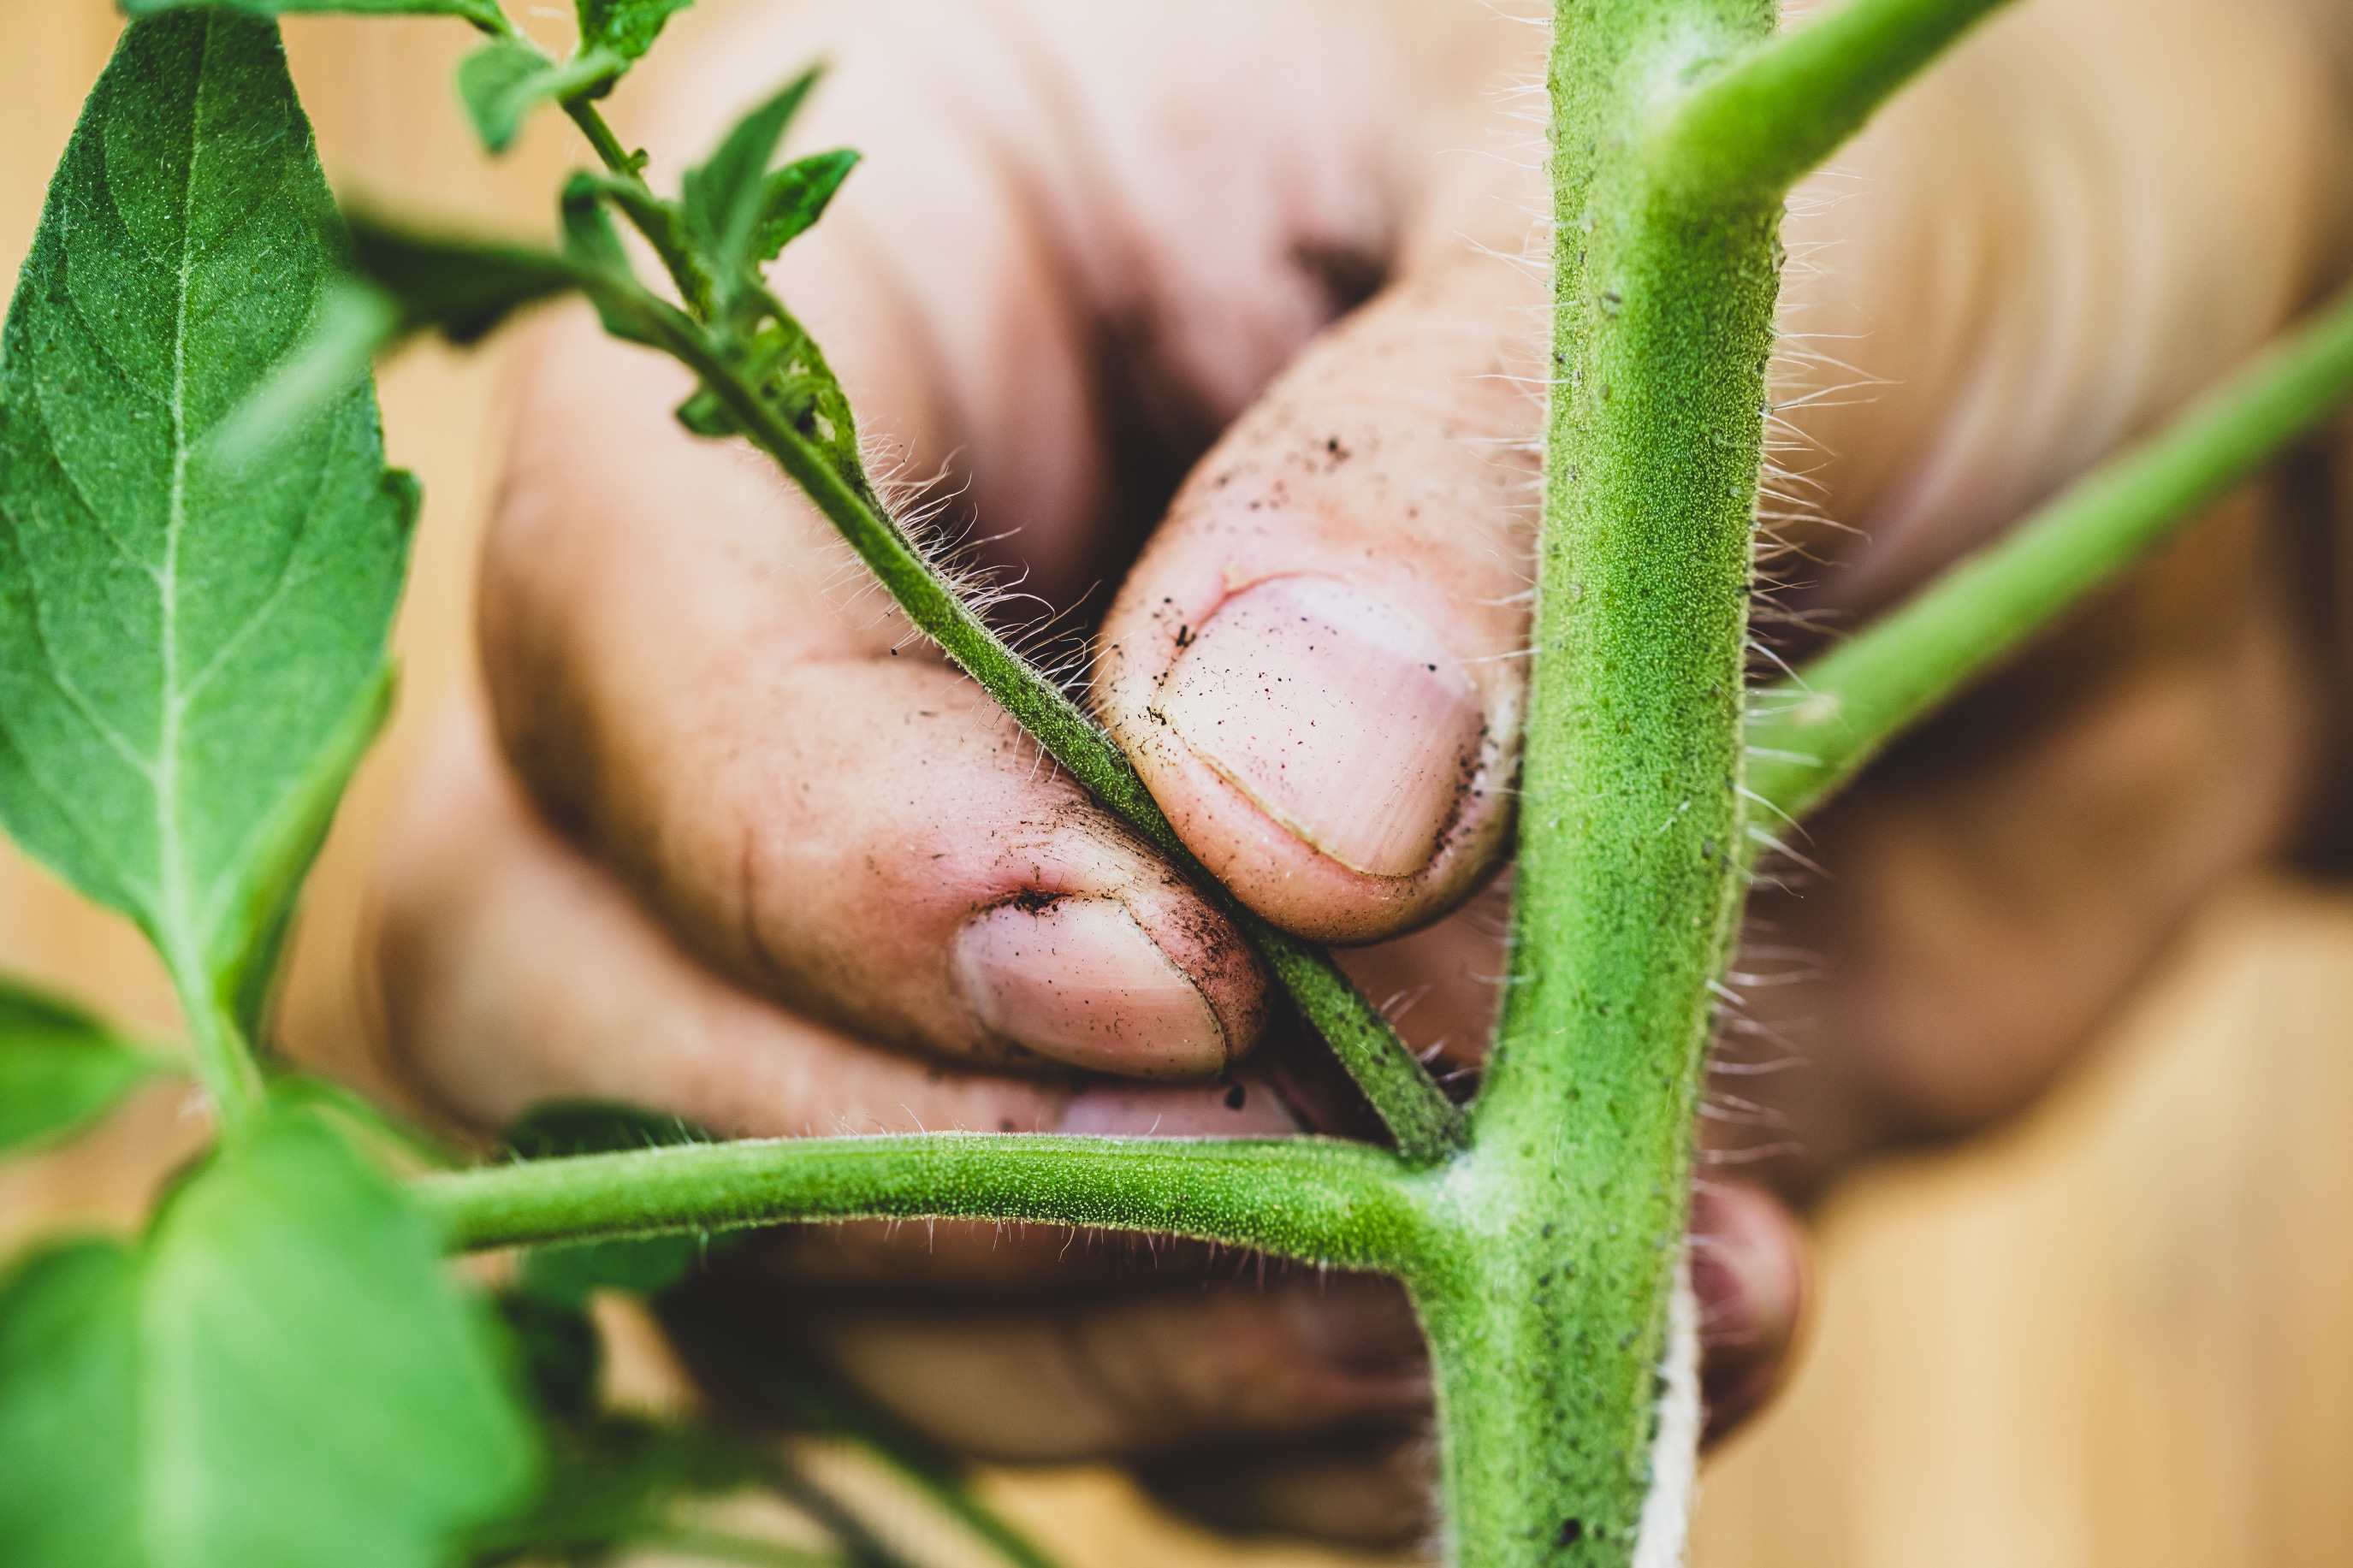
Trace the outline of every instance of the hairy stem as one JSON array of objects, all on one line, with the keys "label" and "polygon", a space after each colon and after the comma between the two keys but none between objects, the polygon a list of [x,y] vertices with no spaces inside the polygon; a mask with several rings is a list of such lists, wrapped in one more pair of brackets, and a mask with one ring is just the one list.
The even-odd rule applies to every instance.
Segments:
[{"label": "hairy stem", "polygon": [[1831,795],[1896,735],[1989,669],[2270,458],[2353,393],[2353,295],[2348,295],[2203,398],[2165,428],[2077,480],[2016,529],[1959,564],[1881,621],[1811,664],[1796,679],[1757,694],[1749,735],[1748,785],[1761,811],[1783,819],[1801,817]]},{"label": "hairy stem", "polygon": [[[1987,8],[1983,0],[1862,0],[1810,29],[1774,37],[1772,0],[1560,0],[1550,65],[1555,319],[1529,717],[1524,753],[1513,976],[1466,1155],[1436,1181],[1437,1241],[1412,1283],[1430,1335],[1439,1391],[1451,1547],[1459,1563],[1628,1564],[1644,1528],[1679,1532],[1680,1518],[1645,1518],[1669,1304],[1687,1221],[1694,1125],[1714,997],[1739,907],[1744,654],[1752,537],[1787,186],[1859,126],[1895,85]],[[1733,62],[1678,98],[1671,87],[1718,58]]]},{"label": "hairy stem", "polygon": [[1555,318],[1529,720],[1524,754],[1512,984],[1473,1123],[1472,1167],[1450,1184],[1462,1231],[1455,1275],[1424,1294],[1445,1430],[1451,1524],[1462,1563],[1625,1564],[1642,1518],[1667,1298],[1682,1244],[1700,1063],[1739,888],[1735,857],[1745,613],[1776,285],[1780,195],[1700,200],[1643,163],[1649,87],[1699,48],[1727,54],[1765,35],[1770,0],[1605,1],[1561,5],[1552,59]]},{"label": "hairy stem", "polygon": [[1331,1140],[1196,1142],[1025,1134],[938,1133],[844,1138],[739,1141],[507,1164],[417,1179],[409,1191],[439,1221],[452,1247],[475,1248],[667,1233],[706,1232],[780,1223],[875,1217],[1000,1219],[1184,1236],[1348,1268],[1393,1268],[1418,1255],[1422,1231],[1419,1197],[1396,1158],[1366,1145]]}]

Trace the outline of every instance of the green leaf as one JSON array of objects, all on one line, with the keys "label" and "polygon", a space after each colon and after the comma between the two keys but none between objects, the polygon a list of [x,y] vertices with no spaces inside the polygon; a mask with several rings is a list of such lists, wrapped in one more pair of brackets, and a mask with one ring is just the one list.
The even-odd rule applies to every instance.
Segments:
[{"label": "green leaf", "polygon": [[280,442],[301,433],[316,415],[335,405],[338,396],[369,374],[372,359],[396,337],[401,324],[398,306],[377,289],[346,279],[331,285],[322,296],[303,339],[222,422],[212,437],[212,447],[223,463],[247,470],[269,462]]},{"label": "green leaf", "polygon": [[754,240],[768,212],[767,166],[791,121],[822,74],[822,67],[813,67],[736,122],[707,162],[688,171],[682,183],[682,211],[689,235],[712,264],[714,276],[723,290],[735,290],[753,258]]},{"label": "green leaf", "polygon": [[597,93],[628,69],[628,59],[601,47],[590,47],[565,62],[554,61],[528,41],[502,36],[480,46],[460,62],[457,74],[458,91],[485,147],[495,154],[510,147],[529,110],[540,103]]},{"label": "green leaf", "polygon": [[271,25],[216,10],[132,23],[87,104],[54,182],[0,344],[0,819],[21,845],[88,894],[137,919],[166,959],[202,1047],[251,987],[348,774],[389,699],[386,646],[417,504],[413,481],[385,470],[373,390],[354,381],[258,472],[225,459],[207,438],[294,342],[341,265],[343,239]]},{"label": "green leaf", "polygon": [[632,61],[642,57],[649,48],[670,15],[691,5],[693,0],[575,0],[583,47],[602,47]]},{"label": "green leaf", "polygon": [[443,15],[464,18],[488,32],[503,34],[512,30],[496,0],[120,0],[125,15],[137,18],[173,11],[203,8],[235,11],[264,18],[291,13],[418,14]]},{"label": "green leaf", "polygon": [[757,233],[756,254],[763,260],[775,258],[785,246],[815,225],[861,155],[853,150],[842,149],[797,160],[767,176],[765,208]]},{"label": "green leaf", "polygon": [[561,194],[559,208],[563,227],[565,254],[576,264],[624,276],[629,272],[629,263],[618,234],[604,205],[607,184],[618,183],[584,171],[571,176]]},{"label": "green leaf", "polygon": [[0,1152],[71,1131],[105,1113],[139,1085],[176,1067],[171,1058],[124,1039],[78,1008],[30,989],[0,979]]},{"label": "green leaf", "polygon": [[[651,1295],[675,1282],[710,1246],[733,1239],[670,1235],[636,1240],[609,1240],[537,1248],[524,1256],[520,1281],[526,1290],[546,1301],[576,1309],[592,1291],[606,1288]],[[557,1158],[712,1141],[707,1132],[681,1120],[617,1103],[582,1100],[551,1102],[537,1108],[509,1130],[505,1142],[517,1158]]]},{"label": "green leaf", "polygon": [[460,346],[480,341],[516,310],[581,289],[587,271],[564,255],[497,242],[416,233],[359,212],[347,218],[357,267],[369,282],[396,303],[400,332],[432,329]]},{"label": "green leaf", "polygon": [[90,1241],[52,1248],[22,1264],[0,1292],[0,1563],[9,1568],[291,1568],[332,1562],[344,1568],[434,1568],[458,1536],[524,1503],[538,1467],[532,1437],[507,1388],[487,1315],[459,1294],[442,1268],[436,1235],[396,1190],[308,1112],[272,1107],[171,1197],[139,1247]]}]

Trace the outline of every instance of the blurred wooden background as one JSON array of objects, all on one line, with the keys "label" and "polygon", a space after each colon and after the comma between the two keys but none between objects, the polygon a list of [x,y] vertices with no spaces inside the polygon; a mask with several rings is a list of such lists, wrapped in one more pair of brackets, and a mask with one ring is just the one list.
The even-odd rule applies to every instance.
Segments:
[{"label": "blurred wooden background", "polygon": [[[1778,1411],[1710,1465],[1694,1556],[1700,1568],[2295,1567],[2353,1560],[2353,896],[2275,879],[2250,881],[2216,901],[2092,1060],[2025,1122],[1969,1149],[1884,1166],[1848,1184],[1821,1215],[1821,1304],[1802,1370]],[[402,714],[348,799],[313,886],[300,940],[326,957],[360,941],[365,874],[422,734],[470,669],[470,571],[500,429],[498,355],[462,360],[428,349],[399,360],[383,384],[391,454],[426,481],[426,520],[399,638],[406,670]],[[475,152],[446,85],[467,34],[451,22],[319,18],[289,25],[290,50],[334,181],[405,209],[534,228],[571,151],[553,116],[495,165]],[[104,0],[0,0],[0,256],[10,278],[34,227],[43,185],[119,25]],[[97,1003],[119,1020],[161,1034],[174,1027],[169,993],[134,933],[0,849],[0,965]],[[126,1224],[153,1178],[198,1136],[179,1093],[152,1093],[85,1143],[0,1170],[0,1249],[61,1215]],[[1227,1546],[1154,1516],[1115,1476],[1080,1471],[997,1478],[997,1495],[1081,1568],[1339,1563],[1300,1548]],[[307,1050],[365,1075],[364,1011],[344,981],[308,979],[287,997],[287,1027]],[[306,975],[341,976],[350,965],[311,963]],[[528,8],[560,30],[561,9]]]}]

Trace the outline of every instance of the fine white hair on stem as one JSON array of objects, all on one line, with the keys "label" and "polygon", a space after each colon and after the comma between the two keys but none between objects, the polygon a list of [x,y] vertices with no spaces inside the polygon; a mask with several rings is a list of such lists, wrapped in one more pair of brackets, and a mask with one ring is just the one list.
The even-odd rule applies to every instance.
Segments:
[{"label": "fine white hair on stem", "polygon": [[1683,1568],[1690,1517],[1698,1499],[1698,1447],[1704,1420],[1700,1388],[1700,1312],[1692,1286],[1687,1251],[1678,1261],[1669,1300],[1665,1352],[1659,1372],[1660,1391],[1650,1460],[1651,1482],[1642,1510],[1631,1568]]}]

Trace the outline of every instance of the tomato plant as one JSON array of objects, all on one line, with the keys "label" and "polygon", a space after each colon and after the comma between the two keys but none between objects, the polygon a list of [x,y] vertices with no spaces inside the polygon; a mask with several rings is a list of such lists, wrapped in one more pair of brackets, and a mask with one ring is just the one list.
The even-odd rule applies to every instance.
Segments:
[{"label": "tomato plant", "polygon": [[[1695,1325],[1681,1268],[1698,1098],[1719,979],[1757,855],[1889,741],[2317,419],[2353,384],[2353,310],[2336,309],[1889,615],[1784,682],[1752,686],[1745,657],[1784,205],[1790,188],[1999,0],[1857,0],[1786,31],[1768,0],[1561,0],[1551,46],[1551,371],[1508,1001],[1475,1099],[1458,1106],[1325,953],[1261,920],[1201,868],[1094,716],[1008,643],[875,487],[847,395],[764,268],[817,221],[859,160],[849,149],[777,161],[814,70],[781,87],[671,184],[614,137],[597,108],[687,0],[578,0],[579,49],[546,55],[491,0],[132,0],[130,24],[60,164],[0,348],[0,816],[23,848],[148,934],[175,985],[219,1139],[132,1244],[59,1238],[14,1263],[0,1295],[0,1563],[179,1563],[592,1557],[646,1542],[747,1562],[786,1552],[684,1523],[677,1499],[763,1486],[791,1500],[848,1561],[897,1560],[852,1510],[743,1432],[608,1416],[594,1408],[591,1289],[662,1290],[703,1247],[747,1226],[881,1216],[1009,1219],[1171,1234],[1401,1279],[1418,1310],[1436,1368],[1447,1551],[1465,1564],[1671,1563],[1678,1555],[1699,1428]],[[417,507],[416,485],[385,465],[368,363],[415,333],[470,344],[532,304],[585,295],[610,333],[681,362],[699,384],[676,415],[696,435],[756,447],[807,495],[912,620],[1078,781],[1231,918],[1380,1116],[1387,1143],[947,1133],[720,1142],[617,1107],[554,1107],[509,1134],[510,1159],[465,1168],[423,1136],[259,1051],[281,936],[342,789],[393,700],[386,642]],[[598,161],[559,192],[560,247],[456,238],[333,205],[270,18],[295,10],[442,13],[484,35],[458,73],[461,100],[493,152],[542,104],[568,115]],[[0,1147],[67,1133],[176,1061],[49,997],[0,994]],[[1004,1556],[1039,1561],[929,1449],[811,1367],[777,1371],[786,1405],[895,1463]],[[531,1249],[488,1302],[444,1265],[447,1252]],[[642,276],[623,225],[659,265]]]}]

